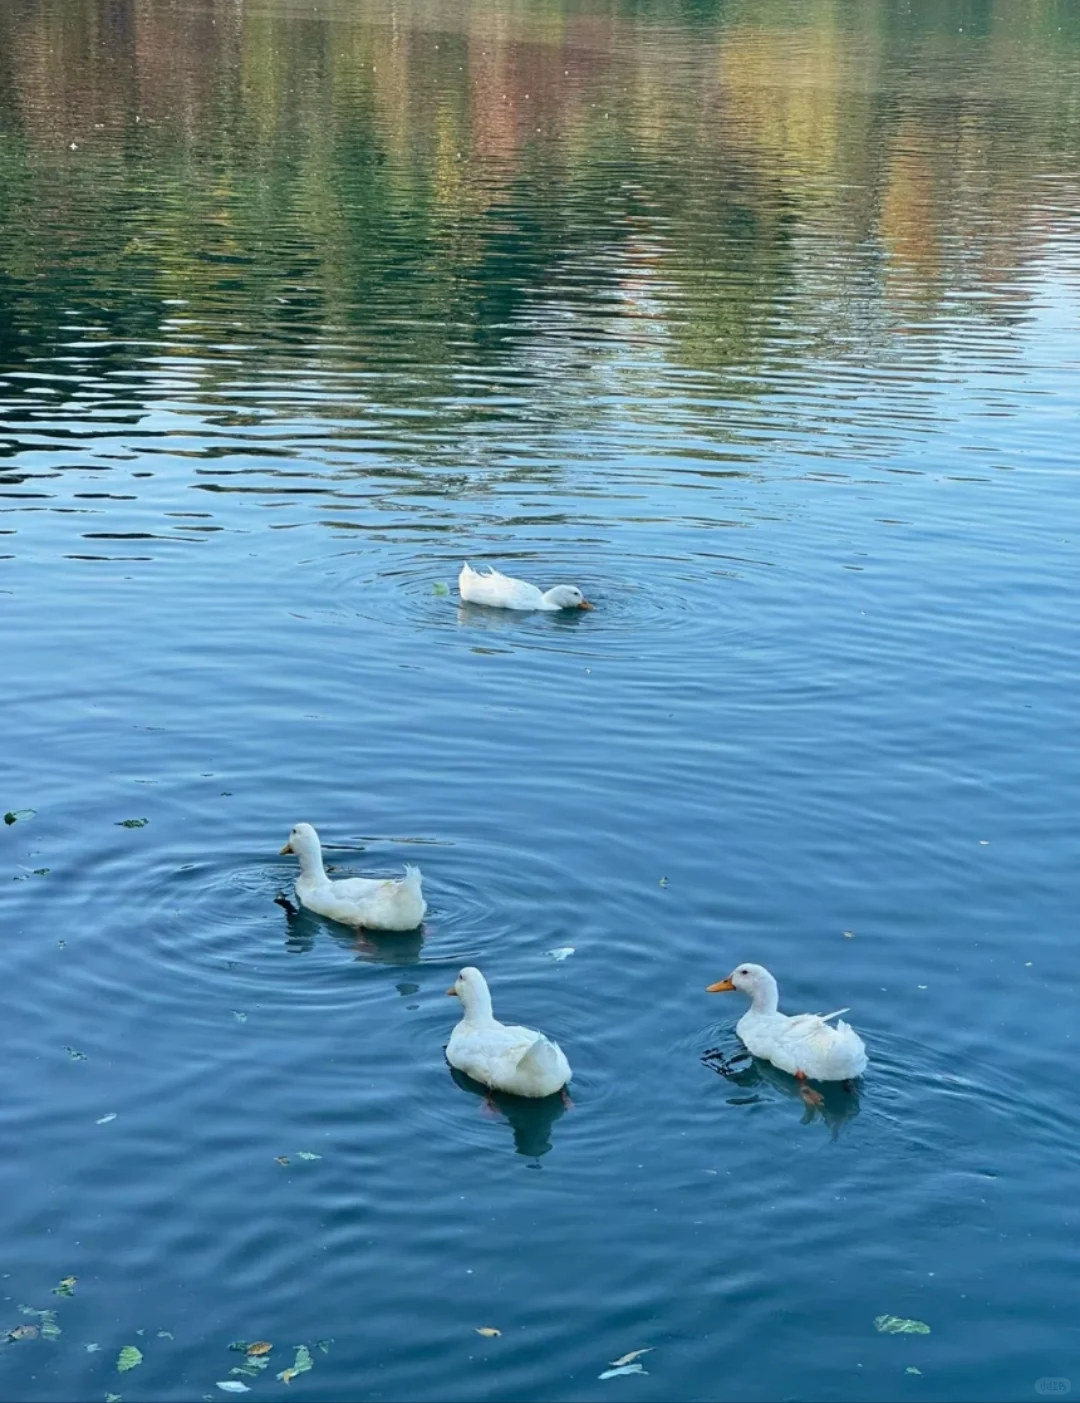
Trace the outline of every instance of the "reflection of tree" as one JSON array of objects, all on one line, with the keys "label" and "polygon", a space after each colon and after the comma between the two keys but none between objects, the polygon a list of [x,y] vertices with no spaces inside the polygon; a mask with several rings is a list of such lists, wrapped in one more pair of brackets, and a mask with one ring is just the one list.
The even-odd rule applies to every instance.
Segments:
[{"label": "reflection of tree", "polygon": [[[659,358],[719,377],[723,395],[757,394],[780,339],[786,361],[826,347],[833,356],[877,354],[894,326],[939,316],[1013,317],[1027,295],[1022,274],[1056,230],[1031,196],[1031,179],[1044,171],[1076,184],[1080,101],[1069,85],[1080,37],[1065,0],[1019,8],[1005,0],[942,0],[901,10],[880,0],[854,10],[833,0],[808,0],[797,21],[769,0],[685,0],[678,10],[646,0],[616,0],[588,16],[564,0],[504,0],[497,6],[412,0],[363,22],[352,9],[318,14],[217,0],[180,8],[161,0],[28,0],[0,7],[0,350],[11,368],[81,331],[82,357],[102,371],[144,364],[146,346],[168,339],[171,357],[197,356],[206,393],[230,380],[231,345],[256,349],[265,370],[369,372],[377,402],[404,407],[454,397],[458,424],[498,422],[491,384],[515,396],[543,380],[536,413],[601,414],[581,392],[583,377],[649,375]],[[463,366],[485,372],[473,409]]]}]

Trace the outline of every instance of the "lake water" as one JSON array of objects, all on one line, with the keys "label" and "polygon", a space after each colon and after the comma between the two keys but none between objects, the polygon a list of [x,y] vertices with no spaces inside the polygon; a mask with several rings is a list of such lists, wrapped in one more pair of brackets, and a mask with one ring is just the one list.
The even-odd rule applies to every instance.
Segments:
[{"label": "lake water", "polygon": [[[4,706],[0,809],[37,811],[0,828],[5,1079],[0,1190],[2,1328],[46,1327],[0,1350],[3,1400],[197,1400],[243,1381],[254,1399],[563,1401],[1033,1399],[1080,1387],[1075,1297],[1080,1113],[1076,1091],[1080,613],[1080,14],[1071,0],[727,0],[319,0],[12,0],[0,7],[0,637]],[[873,1060],[858,1092],[809,1111],[790,1080],[755,1069],[727,1079],[700,1061],[710,1046],[733,1052],[741,1000],[703,991],[748,958],[775,970],[788,1011],[849,1008]],[[459,1008],[443,992],[463,963],[486,971],[499,1013],[557,1036],[574,1064],[573,1103],[489,1106],[451,1076],[442,1052]],[[299,819],[317,824],[339,871],[394,874],[418,862],[431,906],[422,936],[367,938],[273,904],[296,870],[278,849]],[[461,560],[584,588],[597,609],[571,617],[501,615],[458,605]],[[266,1372],[242,1375],[234,1340],[273,1343]],[[881,1333],[884,1315],[925,1322],[931,1333]],[[628,1350],[648,1373],[598,1377]],[[303,1343],[313,1369],[279,1382]]]}]

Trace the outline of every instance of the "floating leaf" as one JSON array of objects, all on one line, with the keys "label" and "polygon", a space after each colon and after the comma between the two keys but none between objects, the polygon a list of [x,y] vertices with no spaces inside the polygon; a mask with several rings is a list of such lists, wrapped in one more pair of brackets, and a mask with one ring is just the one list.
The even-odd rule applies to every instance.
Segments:
[{"label": "floating leaf", "polygon": [[921,1321],[913,1319],[908,1319],[886,1314],[876,1317],[874,1323],[877,1330],[882,1333],[931,1334],[931,1326]]},{"label": "floating leaf", "polygon": [[852,939],[855,935],[855,932],[850,930],[846,930],[842,932],[844,938]]},{"label": "floating leaf", "polygon": [[173,1333],[167,1330],[159,1330],[156,1335],[157,1338],[174,1340],[175,1337]]},{"label": "floating leaf", "polygon": [[96,1123],[99,1125],[107,1124],[117,1118],[117,1113],[109,1113],[98,1119]]},{"label": "floating leaf", "polygon": [[143,1363],[143,1355],[136,1346],[128,1345],[123,1347],[119,1353],[116,1366],[119,1373],[127,1372]]},{"label": "floating leaf", "polygon": [[918,1368],[914,1366],[907,1366],[904,1373],[922,1376],[922,1371]]},{"label": "floating leaf", "polygon": [[613,1377],[634,1374],[646,1374],[649,1372],[639,1363],[636,1362],[618,1367],[611,1368],[605,1371],[597,1377],[601,1380],[605,1380]]},{"label": "floating leaf", "polygon": [[15,1327],[7,1331],[7,1338],[13,1341],[38,1338],[39,1330],[38,1326],[30,1324],[23,1324]]},{"label": "floating leaf", "polygon": [[271,1351],[273,1347],[272,1343],[265,1341],[257,1341],[248,1345],[246,1353],[250,1356],[258,1356],[267,1354]]},{"label": "floating leaf", "polygon": [[230,1375],[242,1375],[246,1377],[258,1377],[261,1370],[261,1361],[253,1361],[252,1363],[243,1365],[235,1366],[229,1370]]},{"label": "floating leaf", "polygon": [[285,1166],[289,1165],[290,1162],[288,1156],[278,1156],[274,1158],[278,1164]]},{"label": "floating leaf", "polygon": [[659,884],[661,888],[666,888],[668,884],[668,879],[666,876],[662,876],[659,880]]},{"label": "floating leaf", "polygon": [[[64,1296],[73,1296],[77,1278],[74,1276],[68,1276],[61,1280],[57,1287],[53,1288],[53,1294]],[[68,1049],[69,1053],[73,1050]],[[80,1057],[84,1055],[79,1054]]]},{"label": "floating leaf", "polygon": [[240,1022],[246,1022],[248,1017],[247,1012],[237,1011],[233,1010],[233,1016]]},{"label": "floating leaf", "polygon": [[48,875],[51,869],[47,868],[39,868],[37,869],[33,869],[33,875],[40,876]]},{"label": "floating leaf", "polygon": [[24,821],[36,816],[36,810],[28,808],[18,810],[5,812],[4,817],[5,824],[9,826],[19,821]]},{"label": "floating leaf", "polygon": [[18,1308],[21,1314],[35,1318],[41,1322],[37,1328],[42,1338],[49,1339],[56,1339],[62,1332],[56,1321],[56,1312],[52,1309],[39,1310],[21,1303]]},{"label": "floating leaf", "polygon": [[238,1340],[230,1343],[228,1347],[230,1351],[246,1353],[248,1349],[248,1342]]},{"label": "floating leaf", "polygon": [[101,1344],[94,1342],[85,1345],[85,1349],[87,1353],[91,1353],[98,1352],[101,1348]]},{"label": "floating leaf", "polygon": [[313,1365],[310,1353],[306,1345],[296,1346],[296,1356],[292,1366],[284,1370],[277,1375],[278,1379],[288,1384],[296,1376],[311,1369]]},{"label": "floating leaf", "polygon": [[296,1158],[307,1161],[313,1161],[320,1160],[323,1156],[309,1151],[299,1151]]},{"label": "floating leaf", "polygon": [[131,818],[119,821],[114,826],[120,826],[131,829],[136,829],[147,825],[149,821],[147,818]]},{"label": "floating leaf", "polygon": [[333,1339],[328,1339],[326,1340],[321,1340],[317,1342],[317,1346],[321,1352],[328,1355],[330,1346],[333,1342]]},{"label": "floating leaf", "polygon": [[87,1060],[87,1054],[70,1046],[65,1046],[65,1050],[71,1059],[76,1061]]},{"label": "floating leaf", "polygon": [[546,956],[557,962],[563,961],[575,952],[575,947],[567,946],[552,949],[545,952]]},{"label": "floating leaf", "polygon": [[438,597],[447,597],[450,592],[449,585],[441,581],[433,583],[433,594]]},{"label": "floating leaf", "polygon": [[106,1393],[105,1403],[122,1403],[122,1397],[123,1396],[111,1393]]},{"label": "floating leaf", "polygon": [[483,1337],[492,1338],[501,1336],[502,1331],[493,1327],[475,1327],[475,1332]]},{"label": "floating leaf", "polygon": [[216,1381],[216,1387],[221,1390],[230,1393],[242,1393],[250,1391],[249,1386],[237,1380]]},{"label": "floating leaf", "polygon": [[644,1354],[652,1351],[654,1347],[647,1347],[636,1349],[628,1352],[611,1362],[612,1367],[618,1368],[629,1364]]}]

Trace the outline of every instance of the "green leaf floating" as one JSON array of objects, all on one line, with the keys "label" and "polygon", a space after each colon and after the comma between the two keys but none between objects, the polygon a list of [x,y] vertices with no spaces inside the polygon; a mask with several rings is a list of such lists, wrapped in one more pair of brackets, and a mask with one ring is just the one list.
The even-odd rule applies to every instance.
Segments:
[{"label": "green leaf floating", "polygon": [[446,597],[450,594],[449,586],[444,582],[440,581],[433,584],[433,592],[436,597]]},{"label": "green leaf floating", "polygon": [[115,826],[120,826],[133,829],[142,827],[147,825],[149,820],[145,818],[130,818],[124,820],[118,821]]},{"label": "green leaf floating", "polygon": [[19,821],[30,819],[36,815],[36,810],[29,808],[5,812],[4,821],[6,825],[10,826]]},{"label": "green leaf floating", "polygon": [[293,1365],[277,1374],[277,1378],[287,1384],[296,1376],[312,1369],[313,1363],[309,1348],[305,1345],[296,1346],[296,1353]]},{"label": "green leaf floating", "polygon": [[143,1362],[143,1355],[137,1347],[129,1345],[122,1348],[117,1359],[117,1371],[123,1373],[129,1371]]},{"label": "green leaf floating", "polygon": [[924,1322],[913,1319],[908,1319],[886,1314],[876,1317],[874,1323],[878,1332],[883,1333],[908,1334],[931,1334],[931,1327]]}]

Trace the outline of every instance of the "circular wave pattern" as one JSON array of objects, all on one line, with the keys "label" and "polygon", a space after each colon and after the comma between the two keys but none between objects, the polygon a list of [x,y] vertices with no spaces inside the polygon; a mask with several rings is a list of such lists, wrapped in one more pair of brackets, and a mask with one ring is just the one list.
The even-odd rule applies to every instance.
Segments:
[{"label": "circular wave pattern", "polygon": [[[356,556],[337,557],[326,570],[335,600],[330,615],[344,622],[355,617],[397,626],[409,626],[448,642],[466,636],[479,647],[499,651],[563,651],[596,658],[643,647],[658,634],[692,641],[696,637],[735,638],[743,628],[736,594],[723,588],[738,578],[739,570],[732,562],[704,555],[617,555],[572,553],[573,565],[552,553],[506,554],[472,560],[476,568],[488,565],[546,587],[559,582],[576,583],[595,607],[588,612],[532,613],[493,609],[461,602],[456,588],[461,559],[395,544],[393,551],[381,550],[377,567],[367,571],[356,567]],[[702,598],[712,597],[710,608],[702,608]]]}]

